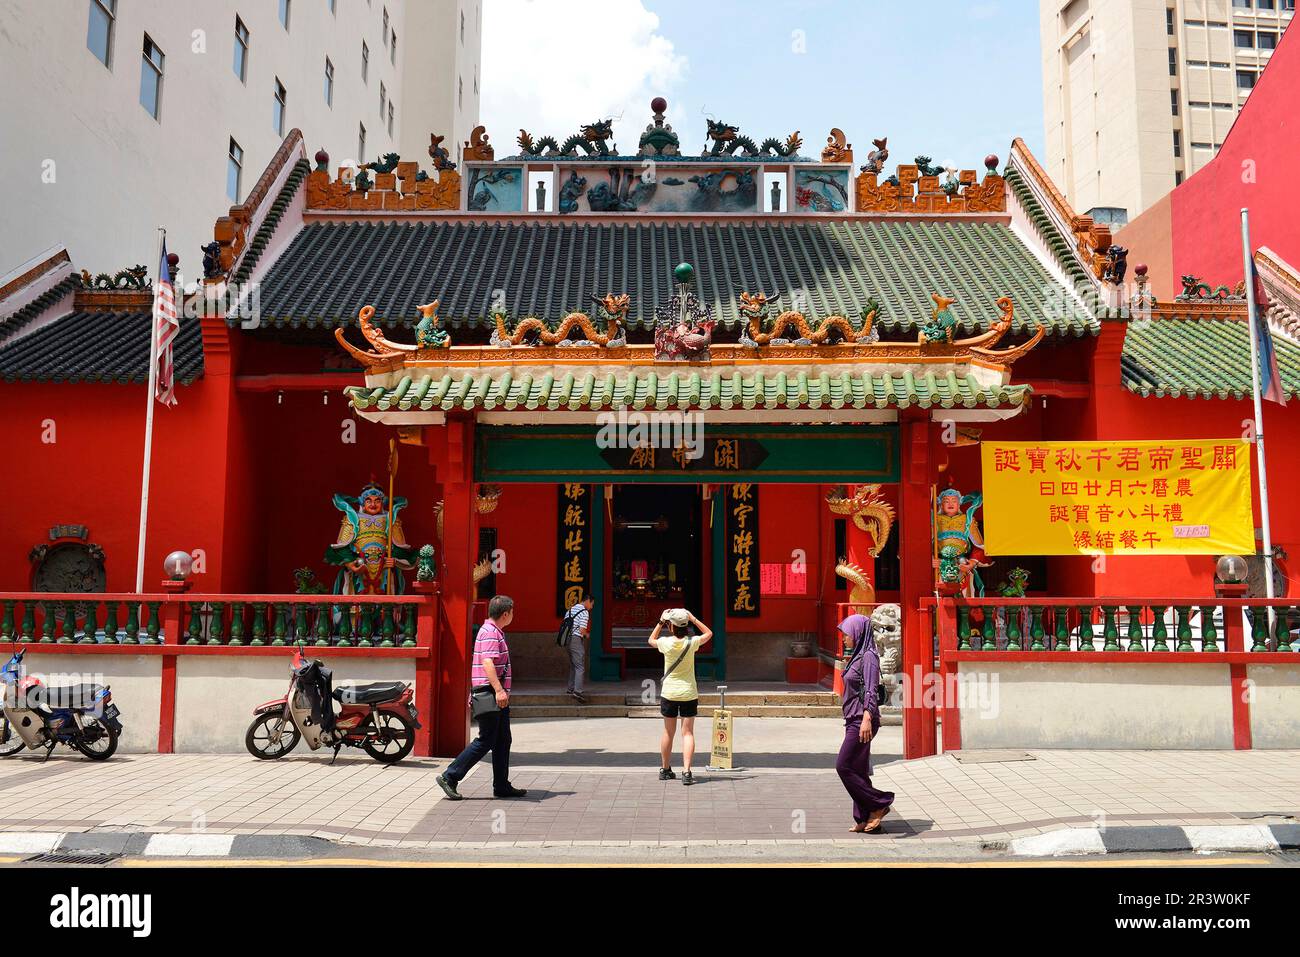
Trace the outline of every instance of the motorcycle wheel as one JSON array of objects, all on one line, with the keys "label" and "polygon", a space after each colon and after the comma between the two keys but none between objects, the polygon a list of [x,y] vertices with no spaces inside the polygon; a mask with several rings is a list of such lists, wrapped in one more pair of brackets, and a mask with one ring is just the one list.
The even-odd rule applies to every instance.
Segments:
[{"label": "motorcycle wheel", "polygon": [[[245,745],[250,754],[257,758],[265,760],[275,760],[291,752],[299,742],[301,735],[296,725],[281,712],[266,712],[256,717],[250,725],[245,735]],[[278,744],[272,740],[276,727],[282,720],[284,724]]]},{"label": "motorcycle wheel", "polygon": [[101,761],[106,760],[114,754],[118,745],[118,733],[115,729],[93,717],[86,716],[82,735],[72,744],[76,749],[91,760]]},{"label": "motorcycle wheel", "polygon": [[24,749],[25,743],[10,723],[7,717],[0,711],[0,757],[7,757],[18,753]]},{"label": "motorcycle wheel", "polygon": [[363,746],[367,753],[374,759],[382,763],[396,763],[408,755],[413,748],[415,739],[414,727],[406,717],[394,712],[382,711],[377,714],[378,727],[378,736],[366,738]]}]

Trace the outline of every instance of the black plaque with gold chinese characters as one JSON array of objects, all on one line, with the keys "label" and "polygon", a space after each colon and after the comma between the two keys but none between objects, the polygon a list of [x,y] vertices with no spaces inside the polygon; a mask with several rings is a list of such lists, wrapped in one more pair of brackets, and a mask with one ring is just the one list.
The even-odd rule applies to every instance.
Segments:
[{"label": "black plaque with gold chinese characters", "polygon": [[591,586],[590,530],[592,514],[592,486],[573,483],[558,485],[557,559],[557,614],[562,615],[574,604],[582,599]]},{"label": "black plaque with gold chinese characters", "polygon": [[760,605],[760,568],[759,559],[758,484],[735,484],[726,487],[726,512],[725,521],[726,543],[726,589],[727,615],[731,617],[758,617]]}]

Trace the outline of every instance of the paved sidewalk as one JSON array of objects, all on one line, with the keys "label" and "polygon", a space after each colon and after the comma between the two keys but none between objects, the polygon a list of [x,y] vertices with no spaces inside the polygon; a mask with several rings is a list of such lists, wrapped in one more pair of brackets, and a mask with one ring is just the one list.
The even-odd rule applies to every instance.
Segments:
[{"label": "paved sidewalk", "polygon": [[[279,762],[260,762],[246,755],[119,755],[99,765],[68,752],[47,761],[24,754],[0,762],[0,831],[303,835],[369,847],[458,852],[487,849],[532,854],[542,846],[643,854],[657,848],[689,848],[696,858],[766,848],[816,857],[863,847],[872,855],[931,857],[988,853],[981,848],[1068,827],[1283,825],[1300,820],[1300,752],[1131,752],[1053,751],[965,753],[909,762],[899,760],[900,729],[884,728],[877,742],[876,784],[899,795],[883,835],[851,836],[849,803],[832,766],[842,730],[838,722],[803,719],[752,719],[736,724],[742,770],[725,775],[698,770],[696,787],[656,780],[658,722],[629,719],[538,720],[516,722],[513,783],[530,790],[522,801],[497,801],[490,798],[490,768],[482,764],[460,787],[468,800],[448,803],[432,779],[445,760],[411,760],[386,768],[363,756],[298,754]],[[710,722],[702,718],[697,750],[702,752]]]}]

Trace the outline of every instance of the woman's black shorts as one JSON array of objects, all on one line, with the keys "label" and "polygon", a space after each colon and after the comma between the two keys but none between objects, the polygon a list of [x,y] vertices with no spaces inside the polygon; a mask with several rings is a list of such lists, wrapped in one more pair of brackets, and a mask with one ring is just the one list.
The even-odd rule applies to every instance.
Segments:
[{"label": "woman's black shorts", "polygon": [[661,713],[664,718],[693,718],[697,716],[698,704],[698,699],[692,699],[688,701],[677,701],[661,698]]}]

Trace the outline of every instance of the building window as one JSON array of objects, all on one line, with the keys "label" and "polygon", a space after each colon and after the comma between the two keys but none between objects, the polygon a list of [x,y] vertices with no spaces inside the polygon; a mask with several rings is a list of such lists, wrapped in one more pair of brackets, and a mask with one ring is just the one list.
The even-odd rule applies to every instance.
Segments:
[{"label": "building window", "polygon": [[1178,97],[1179,91],[1175,89],[1170,91],[1171,95],[1171,109],[1172,115],[1176,116],[1179,115],[1179,104]]},{"label": "building window", "polygon": [[284,137],[285,118],[287,103],[287,91],[277,77],[275,84],[273,115],[273,124],[278,136]]},{"label": "building window", "polygon": [[394,105],[391,100],[388,105],[387,124],[388,131],[390,138],[393,134],[394,128],[394,120],[395,110]]},{"label": "building window", "polygon": [[368,74],[369,52],[368,46],[363,40],[362,44],[361,63],[361,76],[364,84],[368,82]]},{"label": "building window", "polygon": [[1257,41],[1259,49],[1264,50],[1272,50],[1276,48],[1277,40],[1277,34],[1272,32],[1264,32],[1262,31],[1257,34]]},{"label": "building window", "polygon": [[476,63],[474,67],[473,90],[476,96],[479,92],[478,67]]},{"label": "building window", "polygon": [[328,0],[329,10],[332,15],[336,15],[337,11],[337,0]]},{"label": "building window", "polygon": [[1271,10],[1275,9],[1275,5],[1274,0],[1257,0],[1257,7],[1261,10]]},{"label": "building window", "polygon": [[290,21],[290,12],[291,0],[278,0],[278,13],[280,22],[286,31],[289,29]]},{"label": "building window", "polygon": [[385,115],[387,100],[387,95],[386,88],[383,82],[381,80],[380,87],[380,94],[379,115],[382,123]]},{"label": "building window", "polygon": [[111,66],[111,55],[115,15],[116,0],[89,0],[89,13],[87,39],[87,48],[107,67]]},{"label": "building window", "polygon": [[1170,36],[1175,36],[1174,8],[1167,8],[1166,13],[1166,22],[1167,34]]},{"label": "building window", "polygon": [[242,172],[243,150],[235,140],[231,137],[229,144],[227,182],[227,195],[231,202],[236,204],[240,202]]},{"label": "building window", "polygon": [[1176,186],[1180,185],[1183,181],[1184,176],[1183,171],[1179,170],[1175,170],[1175,182]]},{"label": "building window", "polygon": [[1257,79],[1257,75],[1254,71],[1246,70],[1236,70],[1236,76],[1237,86],[1239,90],[1250,90],[1254,88]]},{"label": "building window", "polygon": [[246,82],[246,77],[250,35],[248,29],[241,19],[237,15],[235,26],[235,35],[233,65],[234,72],[241,82]]},{"label": "building window", "polygon": [[1181,135],[1180,131],[1175,130],[1173,133],[1173,141],[1174,155],[1176,158],[1182,155]]},{"label": "building window", "polygon": [[391,32],[390,39],[390,62],[395,65],[396,61],[396,47],[397,43],[395,30]]},{"label": "building window", "polygon": [[140,104],[156,119],[160,119],[160,107],[161,87],[164,69],[164,54],[153,42],[146,33],[143,42],[143,50],[140,87]]},{"label": "building window", "polygon": [[325,100],[328,106],[332,107],[332,100],[334,81],[334,68],[330,60],[327,57],[325,61],[324,84],[324,94]]},{"label": "building window", "polygon": [[1234,30],[1233,33],[1235,47],[1240,48],[1254,48],[1255,44],[1254,39],[1254,34],[1248,30]]},{"label": "building window", "polygon": [[1251,0],[1233,0],[1233,8],[1250,9],[1251,7]]},{"label": "building window", "polygon": [[458,109],[463,107],[463,78],[458,78]]},{"label": "building window", "polygon": [[386,7],[384,7],[382,21],[383,25],[382,30],[382,41],[384,46],[386,47],[388,43],[389,29],[389,15]]},{"label": "building window", "polygon": [[1168,58],[1169,76],[1177,76],[1177,53],[1176,48],[1170,47],[1168,51]]},{"label": "building window", "polygon": [[459,24],[460,28],[459,32],[460,42],[463,47],[465,39],[465,19],[463,9],[460,13],[460,19]]},{"label": "building window", "polygon": [[358,164],[364,164],[366,151],[366,129],[363,124],[360,124],[359,129],[358,152]]}]

